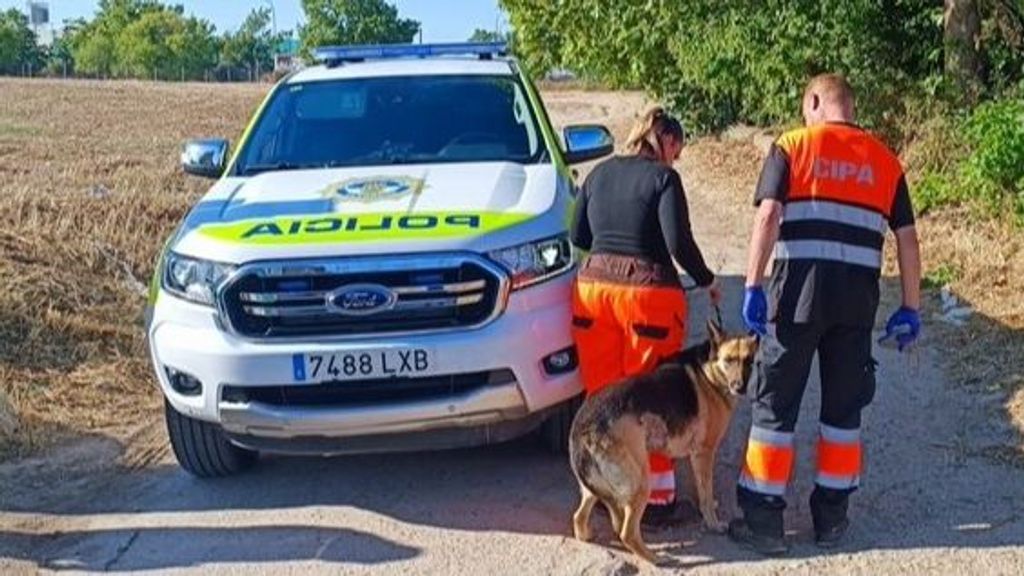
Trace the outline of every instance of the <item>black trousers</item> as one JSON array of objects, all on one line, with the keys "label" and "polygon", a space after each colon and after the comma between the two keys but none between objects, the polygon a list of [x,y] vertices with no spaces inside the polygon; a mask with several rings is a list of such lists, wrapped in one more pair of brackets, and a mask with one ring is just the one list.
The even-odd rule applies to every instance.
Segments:
[{"label": "black trousers", "polygon": [[[871,327],[813,323],[781,323],[771,325],[768,336],[762,338],[751,385],[753,426],[764,430],[787,433],[794,432],[814,355],[818,354],[821,382],[821,408],[819,418],[821,424],[840,430],[858,430],[861,423],[861,410],[872,401],[876,388],[875,373],[876,363],[871,356],[872,342]],[[816,528],[824,529],[845,518],[849,495],[857,488],[836,489],[817,484],[810,501]],[[737,486],[738,502],[747,516],[773,516],[767,519],[773,533],[781,529],[781,514],[786,505],[784,497],[760,493],[742,486]]]}]

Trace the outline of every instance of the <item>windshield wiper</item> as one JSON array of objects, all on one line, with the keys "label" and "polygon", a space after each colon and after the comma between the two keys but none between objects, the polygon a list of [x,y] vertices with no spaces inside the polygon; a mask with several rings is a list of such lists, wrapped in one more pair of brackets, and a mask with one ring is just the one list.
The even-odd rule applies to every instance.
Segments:
[{"label": "windshield wiper", "polygon": [[259,164],[255,164],[247,166],[242,170],[242,175],[247,176],[255,175],[267,172],[296,170],[322,168],[323,164],[302,164],[290,162],[276,162],[278,163]]}]

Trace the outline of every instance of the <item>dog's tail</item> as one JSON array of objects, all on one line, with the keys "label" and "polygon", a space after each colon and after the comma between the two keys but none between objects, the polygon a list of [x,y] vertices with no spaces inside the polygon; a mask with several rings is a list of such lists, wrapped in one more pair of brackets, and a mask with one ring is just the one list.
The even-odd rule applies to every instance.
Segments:
[{"label": "dog's tail", "polygon": [[590,480],[597,474],[600,474],[600,470],[589,449],[585,446],[579,445],[576,443],[570,443],[570,464],[573,471],[579,482],[592,492],[600,496],[599,492]]},{"label": "dog's tail", "polygon": [[583,441],[583,434],[580,411],[577,411],[572,422],[570,427],[569,446],[570,466],[575,475],[581,478],[581,472],[587,469],[588,465],[586,452],[585,448],[581,445]]},{"label": "dog's tail", "polygon": [[590,479],[600,471],[588,445],[588,437],[583,408],[575,416],[571,426],[569,447],[570,465],[573,472],[581,484],[597,495]]},{"label": "dog's tail", "polygon": [[606,476],[604,467],[601,462],[599,442],[595,437],[606,436],[609,426],[607,415],[596,414],[589,398],[574,417],[570,432],[569,452],[571,469],[580,483],[601,500],[607,502],[617,501],[612,488],[605,480]]},{"label": "dog's tail", "polygon": [[601,500],[607,503],[619,501],[612,489],[605,480],[606,476],[598,456],[594,454],[592,447],[587,444],[585,438],[577,437],[578,442],[570,442],[570,464],[574,474],[580,483]]}]

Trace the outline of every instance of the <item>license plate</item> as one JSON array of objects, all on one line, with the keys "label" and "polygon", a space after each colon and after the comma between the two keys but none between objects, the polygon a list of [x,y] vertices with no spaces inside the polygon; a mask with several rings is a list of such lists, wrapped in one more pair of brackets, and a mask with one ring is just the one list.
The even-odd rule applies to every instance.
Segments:
[{"label": "license plate", "polygon": [[431,351],[419,348],[408,348],[332,353],[298,354],[293,355],[293,370],[295,380],[299,382],[328,382],[416,376],[429,372],[433,365],[433,355]]}]

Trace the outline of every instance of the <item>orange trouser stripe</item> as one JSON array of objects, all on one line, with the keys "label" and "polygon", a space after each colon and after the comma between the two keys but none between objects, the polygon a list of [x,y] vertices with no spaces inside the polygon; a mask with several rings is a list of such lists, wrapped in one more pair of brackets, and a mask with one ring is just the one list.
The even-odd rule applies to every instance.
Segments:
[{"label": "orange trouser stripe", "polygon": [[832,476],[845,477],[859,476],[861,472],[862,458],[862,449],[860,443],[850,443],[846,444],[830,442],[819,438],[818,449],[818,471]]},{"label": "orange trouser stripe", "polygon": [[755,481],[786,484],[790,477],[794,459],[794,452],[792,447],[774,445],[760,442],[752,438],[748,442],[744,470]]},{"label": "orange trouser stripe", "polygon": [[659,453],[652,453],[650,456],[650,470],[655,473],[674,472],[674,461],[666,455]]},{"label": "orange trouser stripe", "polygon": [[649,453],[649,472],[650,488],[649,503],[656,504],[666,504],[674,502],[676,494],[675,487],[675,470],[674,461],[666,455],[659,453]]},{"label": "orange trouser stripe", "polygon": [[659,505],[664,505],[671,504],[676,500],[675,490],[651,490],[648,500],[648,504]]}]

